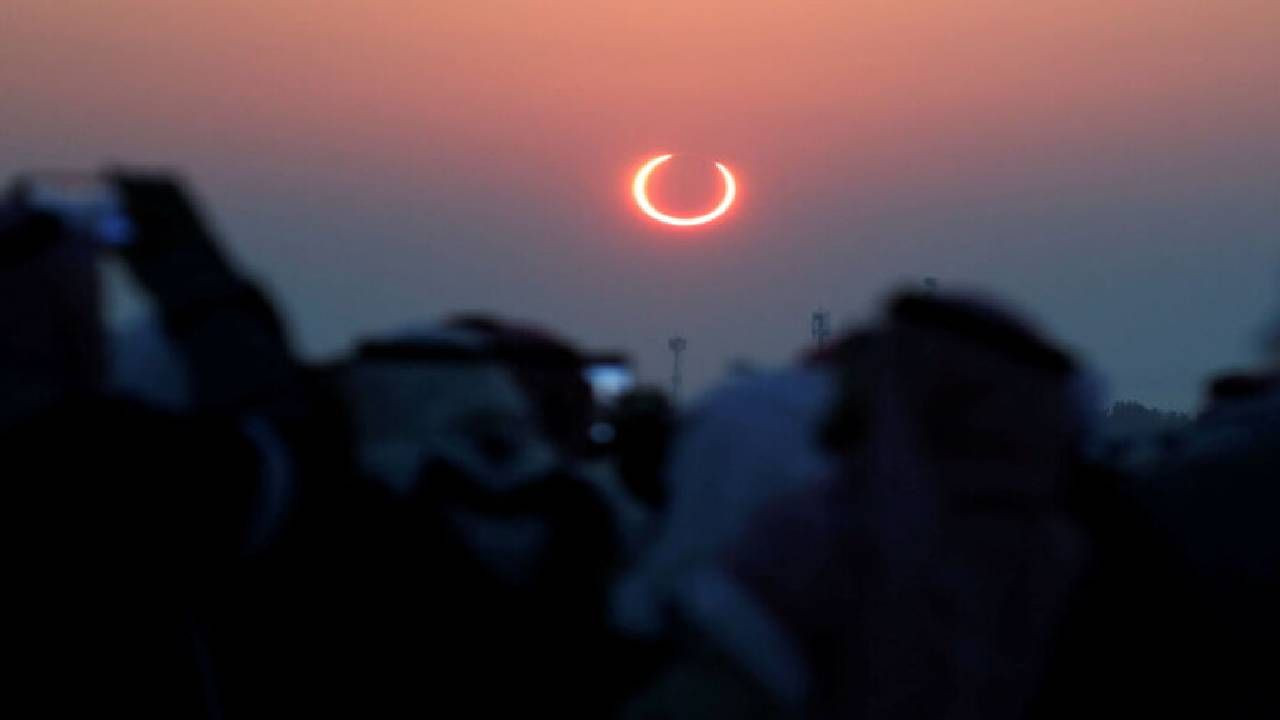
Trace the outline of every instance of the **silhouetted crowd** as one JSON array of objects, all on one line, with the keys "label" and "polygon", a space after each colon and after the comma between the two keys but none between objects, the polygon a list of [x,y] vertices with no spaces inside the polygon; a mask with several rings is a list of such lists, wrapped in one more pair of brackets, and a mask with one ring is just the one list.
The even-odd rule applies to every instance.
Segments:
[{"label": "silhouetted crowd", "polygon": [[[1118,445],[1101,434],[1100,381],[1069,352],[1000,303],[932,288],[893,295],[877,317],[780,370],[738,375],[684,408],[661,391],[626,383],[624,358],[587,352],[541,330],[489,317],[462,317],[361,341],[351,353],[324,363],[301,362],[269,297],[235,268],[181,185],[167,176],[123,171],[79,178],[26,177],[0,201],[0,445],[7,547],[3,643],[9,717],[298,717],[883,718],[1280,717],[1280,525],[1280,347],[1255,370],[1216,379],[1197,418],[1151,443]],[[110,266],[151,310],[127,331],[106,322]]]}]

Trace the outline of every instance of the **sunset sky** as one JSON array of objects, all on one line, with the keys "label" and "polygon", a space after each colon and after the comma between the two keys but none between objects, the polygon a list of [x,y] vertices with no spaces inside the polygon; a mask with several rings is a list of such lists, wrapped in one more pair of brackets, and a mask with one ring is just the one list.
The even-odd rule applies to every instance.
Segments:
[{"label": "sunset sky", "polygon": [[[888,290],[934,275],[946,287],[983,289],[1020,307],[1106,375],[1114,397],[1189,410],[1205,374],[1257,358],[1257,330],[1280,303],[1280,3],[1275,0],[990,0],[527,2],[374,0],[5,0],[0,5],[0,176],[35,167],[96,167],[109,160],[164,164],[187,173],[244,266],[266,282],[284,307],[301,347],[314,358],[339,351],[357,337],[468,310],[487,310],[547,325],[590,347],[630,350],[645,378],[662,382],[668,372],[667,337],[686,335],[688,384],[705,389],[735,357],[773,366],[792,358],[807,341],[810,311],[827,307],[841,326],[868,318]],[[657,177],[653,197],[675,213],[708,208],[721,192],[714,160],[733,168],[740,200],[725,218],[702,230],[672,230],[644,218],[631,203],[629,178],[646,158],[676,152]]]}]

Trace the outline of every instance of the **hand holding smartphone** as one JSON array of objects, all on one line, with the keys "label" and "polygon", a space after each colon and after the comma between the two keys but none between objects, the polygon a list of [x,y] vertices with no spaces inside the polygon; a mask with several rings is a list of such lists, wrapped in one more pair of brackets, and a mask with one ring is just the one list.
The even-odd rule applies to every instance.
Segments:
[{"label": "hand holding smartphone", "polygon": [[35,213],[53,218],[64,232],[87,240],[94,244],[109,248],[124,247],[134,241],[134,225],[127,213],[119,190],[111,180],[95,174],[60,172],[33,173],[21,179],[15,188],[14,201],[19,213]]},{"label": "hand holding smartphone", "polygon": [[188,308],[205,305],[242,292],[244,283],[222,256],[213,237],[181,183],[170,175],[126,170],[111,170],[103,173],[39,172],[26,175],[15,183],[6,201],[0,203],[0,231],[6,243],[0,252],[20,257],[30,253],[23,248],[35,237],[42,243],[69,241],[118,252],[138,282],[155,298],[166,315],[184,314]]}]

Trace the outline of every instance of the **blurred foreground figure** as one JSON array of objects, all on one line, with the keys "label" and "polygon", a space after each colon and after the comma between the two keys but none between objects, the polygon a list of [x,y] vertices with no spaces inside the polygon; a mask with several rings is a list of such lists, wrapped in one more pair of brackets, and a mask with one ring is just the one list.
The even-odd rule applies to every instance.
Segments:
[{"label": "blurred foreground figure", "polygon": [[1274,363],[1255,371],[1221,376],[1211,383],[1203,410],[1193,423],[1164,439],[1162,453],[1125,466],[1126,473],[1079,487],[1074,504],[1096,541],[1090,573],[1075,594],[1068,624],[1063,630],[1052,682],[1036,715],[1074,719],[1104,706],[1120,715],[1232,717],[1280,717],[1280,692],[1276,684],[1276,650],[1280,645],[1280,537],[1275,518],[1280,496],[1280,365]]},{"label": "blurred foreground figure", "polygon": [[626,678],[626,656],[615,647],[605,621],[605,592],[620,557],[619,521],[606,487],[618,481],[589,453],[592,401],[579,354],[563,343],[525,329],[472,319],[427,332],[365,344],[356,357],[333,371],[350,422],[355,471],[371,489],[375,500],[363,517],[353,519],[346,536],[359,547],[346,568],[343,610],[353,616],[334,682],[351,685],[354,712],[365,714],[418,714],[444,710],[481,716],[544,710],[599,717],[621,692],[610,685]]},{"label": "blurred foreground figure", "polygon": [[[6,470],[3,525],[10,534],[6,652],[19,674],[11,684],[40,715],[182,717],[218,715],[220,706],[209,628],[248,557],[268,546],[286,517],[293,477],[287,441],[303,413],[299,377],[276,318],[264,297],[229,266],[181,188],[168,178],[125,174],[76,180],[34,179],[16,185],[0,213],[0,386],[4,393],[0,439]],[[116,252],[159,307],[168,338],[182,356],[190,410],[176,414],[106,390],[109,373],[98,289],[99,258]]]},{"label": "blurred foreground figure", "polygon": [[663,492],[668,498],[665,511],[659,519],[654,541],[620,585],[615,595],[615,612],[622,627],[638,636],[654,635],[663,631],[675,594],[699,569],[716,562],[728,546],[737,540],[754,514],[780,494],[806,486],[824,476],[831,463],[819,444],[818,433],[823,415],[828,409],[835,388],[834,373],[825,365],[795,367],[741,379],[709,394],[684,417],[672,443]]},{"label": "blurred foreground figure", "polygon": [[825,441],[842,459],[842,470],[768,502],[716,563],[690,577],[678,593],[679,614],[701,637],[657,685],[630,708],[633,717],[715,717],[717,707],[732,702],[745,717],[1024,717],[1043,682],[1053,639],[1065,613],[1067,597],[1085,562],[1088,540],[1067,511],[1066,492],[1088,426],[1090,401],[1073,361],[1017,320],[984,303],[910,294],[894,300],[883,323],[861,334],[844,360],[838,400],[828,419]]},{"label": "blurred foreground figure", "polygon": [[670,499],[665,474],[676,424],[675,410],[665,393],[656,388],[642,388],[624,394],[606,416],[614,434],[612,449],[618,468],[618,473],[628,493],[652,513],[665,511]]}]

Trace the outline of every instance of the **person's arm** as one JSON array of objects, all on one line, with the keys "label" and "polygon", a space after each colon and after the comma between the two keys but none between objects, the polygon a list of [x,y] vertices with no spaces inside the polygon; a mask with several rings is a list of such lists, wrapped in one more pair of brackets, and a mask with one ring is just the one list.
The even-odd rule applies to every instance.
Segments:
[{"label": "person's arm", "polygon": [[154,296],[168,334],[183,357],[194,415],[237,425],[241,437],[253,445],[257,459],[256,495],[245,529],[247,547],[262,546],[280,525],[287,511],[296,501],[295,478],[299,449],[310,445],[305,438],[311,431],[310,404],[303,372],[291,353],[283,328],[271,304],[259,288],[238,273],[220,251],[218,243],[185,191],[176,181],[166,177],[122,173],[112,176],[132,225],[132,241],[120,250],[139,283]]},{"label": "person's arm", "polygon": [[168,332],[184,356],[195,410],[221,414],[262,413],[273,415],[294,413],[301,394],[298,368],[290,352],[282,326],[267,299],[256,286],[238,274],[220,252],[215,239],[185,191],[175,180],[162,176],[119,173],[112,176],[133,226],[133,240],[121,252],[139,283],[156,298]]}]

